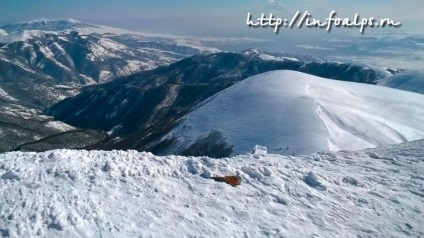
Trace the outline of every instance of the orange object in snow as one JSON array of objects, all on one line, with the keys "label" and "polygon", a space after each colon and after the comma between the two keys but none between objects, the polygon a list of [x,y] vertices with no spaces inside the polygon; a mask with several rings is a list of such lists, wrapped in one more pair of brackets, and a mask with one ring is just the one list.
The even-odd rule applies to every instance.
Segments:
[{"label": "orange object in snow", "polygon": [[226,176],[224,177],[211,177],[211,179],[215,179],[213,180],[220,182],[224,182],[233,186],[233,187],[237,187],[236,186],[241,184],[240,182],[240,178],[237,176]]}]

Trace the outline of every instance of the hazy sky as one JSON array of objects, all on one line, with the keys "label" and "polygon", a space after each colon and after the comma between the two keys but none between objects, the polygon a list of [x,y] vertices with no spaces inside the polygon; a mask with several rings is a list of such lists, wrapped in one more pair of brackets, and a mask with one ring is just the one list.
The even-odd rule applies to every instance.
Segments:
[{"label": "hazy sky", "polygon": [[[424,52],[424,38],[416,38],[412,41],[404,40],[409,35],[424,35],[423,21],[424,17],[424,0],[418,0],[256,0],[180,0],[77,0],[69,1],[47,0],[0,0],[0,25],[21,21],[26,21],[38,18],[71,18],[90,23],[107,25],[136,31],[186,36],[249,37],[263,39],[269,41],[252,44],[239,44],[223,50],[240,50],[251,47],[272,51],[282,51],[298,54],[310,54],[316,56],[328,56],[343,58],[349,57],[356,60],[366,60],[370,62],[392,59],[389,64],[402,66],[417,62],[415,66],[422,63]],[[358,13],[360,17],[389,18],[403,25],[398,28],[366,28],[364,34],[360,34],[358,28],[347,29],[334,27],[330,33],[322,29],[312,28],[293,29],[281,28],[277,35],[271,28],[257,28],[247,27],[246,23],[247,13],[252,13],[254,18],[258,18],[262,13],[268,15],[272,13],[277,17],[290,19],[298,11],[302,12],[309,11],[313,18],[324,20],[333,9],[337,12],[337,17],[354,19],[354,14]],[[392,40],[393,37],[405,37],[401,40]]]},{"label": "hazy sky", "polygon": [[[72,18],[93,23],[109,25],[140,31],[183,35],[244,36],[259,35],[266,38],[273,33],[271,29],[255,29],[247,28],[246,23],[247,12],[251,12],[256,18],[261,13],[267,14],[271,13],[282,18],[290,18],[298,10],[302,12],[308,10],[314,18],[322,19],[328,16],[331,10],[335,10],[340,17],[348,17],[352,19],[356,12],[362,17],[389,18],[402,22],[402,27],[397,31],[423,31],[422,23],[423,19],[424,1],[420,0],[347,0],[343,1],[335,0],[218,0],[211,1],[193,0],[109,0],[78,0],[68,1],[46,0],[1,0],[0,5],[0,25],[20,21],[25,21],[37,18]],[[281,35],[295,35],[300,31],[292,30],[289,32],[280,32]],[[312,29],[303,29],[302,33],[314,34]]]}]

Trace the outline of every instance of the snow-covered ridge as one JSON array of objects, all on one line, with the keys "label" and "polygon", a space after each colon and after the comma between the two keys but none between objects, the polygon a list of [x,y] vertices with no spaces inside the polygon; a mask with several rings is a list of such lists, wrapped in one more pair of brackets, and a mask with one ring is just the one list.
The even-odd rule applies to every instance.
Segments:
[{"label": "snow-covered ridge", "polygon": [[[94,33],[103,34],[107,33],[118,34],[134,34],[134,32],[122,29],[111,27],[81,22],[73,19],[38,19],[26,22],[21,22],[4,26],[1,27],[5,34],[0,33],[0,42],[12,42],[16,41],[25,40],[39,36],[44,33],[50,33],[67,32],[76,31],[82,34],[90,34]],[[19,35],[26,35],[26,38],[20,38]],[[7,36],[8,33],[13,36]],[[34,35],[31,38],[31,34],[36,34]]]},{"label": "snow-covered ridge", "polygon": [[[270,152],[284,154],[300,154],[331,150],[356,150],[420,139],[424,139],[424,95],[372,85],[331,80],[293,71],[282,71],[269,72],[248,78],[206,100],[204,105],[183,118],[180,126],[163,138],[163,140],[171,140],[174,144],[168,149],[175,154],[185,150],[198,147],[201,141],[207,140],[211,143],[226,143],[228,147],[232,146],[232,154],[245,153],[257,143],[267,146]],[[210,136],[219,134],[219,140]]]},{"label": "snow-covered ridge", "polygon": [[297,61],[295,62],[301,61],[306,63],[309,62],[325,62],[327,61],[323,58],[319,58],[314,56],[308,55],[295,55],[283,52],[266,52],[262,50],[253,48],[249,48],[251,49],[244,50],[240,52],[242,54],[248,56],[255,56],[261,59],[261,60],[270,61],[286,61],[284,60],[293,61]]},{"label": "snow-covered ridge", "polygon": [[285,60],[294,61],[299,61],[298,59],[291,57],[277,57],[265,54],[260,54],[259,57],[264,60],[270,60],[281,61]]},{"label": "snow-covered ridge", "polygon": [[4,31],[5,30],[10,33],[22,31],[27,30],[36,30],[55,31],[59,31],[75,29],[82,28],[100,28],[100,26],[95,25],[78,21],[74,19],[69,18],[65,19],[50,19],[41,18],[28,21],[23,21],[12,24],[5,25],[1,27]]},{"label": "snow-covered ridge", "polygon": [[55,32],[51,31],[30,30],[29,30],[23,30],[25,31],[15,32],[14,32],[10,34],[2,35],[0,31],[0,43],[7,43],[19,41],[25,41],[31,39],[44,37],[47,34],[56,34]]},{"label": "snow-covered ridge", "polygon": [[[181,36],[147,33],[149,32],[134,31],[113,27],[82,22],[72,19],[45,19],[41,18],[26,22],[20,22],[3,26],[0,29],[10,33],[15,33],[30,30],[65,32],[76,31],[80,33],[89,35],[94,33],[103,35],[107,37],[129,35],[144,38],[151,40],[156,39],[163,42],[168,42],[179,45],[192,47],[204,51],[211,51],[219,52],[215,47],[209,47],[206,45],[220,45],[237,44],[241,42],[263,42],[270,41],[257,38],[241,37],[203,37]],[[13,42],[13,38],[5,38],[4,40],[0,32],[0,42]]]},{"label": "snow-covered ridge", "polygon": [[[259,58],[265,61],[287,61],[302,62],[306,64],[311,63],[322,63],[341,64],[359,66],[364,69],[370,69],[376,72],[378,72],[383,76],[387,78],[399,73],[403,70],[386,66],[373,65],[368,63],[341,59],[337,60],[329,58],[316,57],[311,55],[296,55],[283,52],[267,52],[257,49],[251,48],[240,52],[248,56],[254,56]],[[406,91],[411,91],[410,89]]]},{"label": "snow-covered ridge", "polygon": [[[131,237],[135,236],[170,237],[200,236],[213,237],[267,237],[271,236],[298,237],[419,237],[424,235],[424,199],[423,177],[421,173],[424,169],[423,151],[424,140],[399,145],[355,152],[344,151],[335,153],[329,152],[298,157],[267,154],[263,150],[256,154],[249,154],[223,159],[212,159],[207,157],[155,156],[149,153],[130,151],[91,151],[57,150],[40,153],[9,152],[0,155],[0,235],[8,237]],[[209,176],[238,175],[242,180],[241,185],[235,188],[223,183],[212,181]]]}]

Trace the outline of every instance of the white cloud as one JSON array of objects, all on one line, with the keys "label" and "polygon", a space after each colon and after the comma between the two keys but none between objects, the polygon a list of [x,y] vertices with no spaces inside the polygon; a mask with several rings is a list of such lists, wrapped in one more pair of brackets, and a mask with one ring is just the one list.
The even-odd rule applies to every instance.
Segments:
[{"label": "white cloud", "polygon": [[278,0],[268,0],[268,4],[272,6],[275,6],[280,7],[287,8],[287,5],[282,2],[284,1]]},{"label": "white cloud", "polygon": [[319,46],[303,45],[297,45],[294,47],[304,49],[319,50],[335,50],[332,48],[328,48]]}]

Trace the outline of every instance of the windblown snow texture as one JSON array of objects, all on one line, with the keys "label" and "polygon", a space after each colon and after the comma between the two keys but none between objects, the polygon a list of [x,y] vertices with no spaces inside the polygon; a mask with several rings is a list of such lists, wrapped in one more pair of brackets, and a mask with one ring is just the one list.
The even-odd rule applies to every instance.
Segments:
[{"label": "windblown snow texture", "polygon": [[[132,151],[89,151],[57,150],[40,153],[9,152],[0,155],[0,234],[5,237],[197,237],[266,237],[271,236],[288,237],[424,237],[424,195],[423,178],[424,164],[423,156],[424,140],[358,152],[341,151],[336,153],[328,152],[297,157],[267,154],[263,147],[254,153],[223,159],[212,159],[207,157],[155,156],[151,154]],[[228,184],[215,182],[210,176],[239,175],[242,179],[241,185],[234,188]]]},{"label": "windblown snow texture", "polygon": [[180,125],[162,139],[174,142],[167,150],[176,153],[180,153],[212,133],[220,133],[221,139],[217,143],[225,143],[233,147],[232,154],[247,153],[256,143],[266,146],[269,152],[290,155],[306,154],[320,151],[357,150],[390,144],[400,143],[424,138],[424,96],[420,94],[373,85],[364,84],[326,79],[295,71],[280,70],[268,72],[254,76],[242,81],[204,101],[197,109],[183,118]]}]

